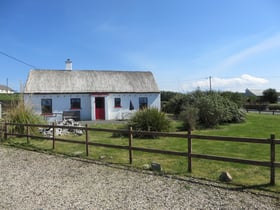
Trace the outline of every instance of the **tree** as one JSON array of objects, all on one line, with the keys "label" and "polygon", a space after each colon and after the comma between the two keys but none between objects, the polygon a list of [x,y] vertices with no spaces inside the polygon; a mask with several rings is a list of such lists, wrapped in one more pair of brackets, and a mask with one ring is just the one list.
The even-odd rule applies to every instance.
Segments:
[{"label": "tree", "polygon": [[272,103],[276,103],[278,99],[278,95],[275,89],[270,88],[268,89],[263,91],[263,100],[266,102]]}]

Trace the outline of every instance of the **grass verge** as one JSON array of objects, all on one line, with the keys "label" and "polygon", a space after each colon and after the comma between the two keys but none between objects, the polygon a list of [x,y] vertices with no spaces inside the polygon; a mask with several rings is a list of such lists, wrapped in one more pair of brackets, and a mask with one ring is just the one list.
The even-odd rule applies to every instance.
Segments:
[{"label": "grass verge", "polygon": [[[174,174],[182,176],[190,176],[217,181],[220,173],[223,171],[229,171],[233,178],[231,185],[240,186],[247,188],[253,188],[265,190],[280,194],[280,168],[276,169],[276,186],[268,186],[270,175],[270,169],[266,167],[256,166],[199,159],[193,159],[193,170],[191,174],[187,172],[187,158],[169,155],[165,155],[141,152],[133,151],[133,167],[142,168],[144,164],[149,164],[152,162],[157,162],[161,164],[164,173]],[[5,144],[21,147],[27,147],[36,150],[41,150],[73,156],[77,156],[112,163],[128,165],[129,160],[128,151],[124,150],[90,146],[89,151],[89,157],[85,157],[85,145],[68,143],[56,142],[55,150],[52,150],[52,141],[46,140],[32,139],[28,145],[25,138],[10,138]],[[207,135],[232,136],[239,137],[268,138],[273,133],[280,137],[280,115],[270,115],[248,114],[246,122],[241,124],[233,124],[221,126],[217,129],[201,130],[197,130],[193,133]],[[256,160],[269,160],[269,145],[215,141],[193,140],[193,153],[204,154]],[[154,139],[133,139],[133,145],[139,147],[179,151],[187,152],[187,139],[161,137]],[[90,131],[89,136],[90,142],[95,142],[122,145],[128,145],[128,138],[120,136],[118,137],[113,137],[112,133]],[[91,125],[94,127],[111,128],[115,129],[123,127],[122,125],[104,124],[102,125]],[[280,163],[280,145],[276,145],[276,161]],[[69,136],[66,138],[85,141],[85,135],[80,136]]]}]

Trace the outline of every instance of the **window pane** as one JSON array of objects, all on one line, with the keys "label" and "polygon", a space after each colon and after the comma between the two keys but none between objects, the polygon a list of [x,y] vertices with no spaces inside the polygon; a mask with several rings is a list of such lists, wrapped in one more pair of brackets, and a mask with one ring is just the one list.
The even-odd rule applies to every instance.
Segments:
[{"label": "window pane", "polygon": [[121,107],[121,99],[119,98],[115,98],[114,102],[115,100],[114,106],[117,107]]},{"label": "window pane", "polygon": [[81,103],[80,98],[71,98],[71,109],[80,109],[81,107]]},{"label": "window pane", "polygon": [[41,110],[42,114],[48,114],[52,113],[52,99],[41,99]]},{"label": "window pane", "polygon": [[130,99],[130,103],[129,110],[134,110],[134,106],[131,100]]},{"label": "window pane", "polygon": [[147,97],[140,97],[139,100],[139,108],[142,109],[149,107],[148,106],[148,101]]}]

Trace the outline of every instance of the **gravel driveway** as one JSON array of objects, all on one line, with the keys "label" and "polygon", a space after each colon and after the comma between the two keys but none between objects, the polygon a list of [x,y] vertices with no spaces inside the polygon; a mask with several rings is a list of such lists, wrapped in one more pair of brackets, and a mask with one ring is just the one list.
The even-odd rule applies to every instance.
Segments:
[{"label": "gravel driveway", "polygon": [[233,191],[190,178],[178,179],[127,170],[116,167],[108,166],[96,163],[91,163],[54,155],[50,155],[18,149],[8,147],[0,146],[0,209],[34,209],[38,210],[47,209],[280,209],[279,198],[258,195],[247,192]]}]

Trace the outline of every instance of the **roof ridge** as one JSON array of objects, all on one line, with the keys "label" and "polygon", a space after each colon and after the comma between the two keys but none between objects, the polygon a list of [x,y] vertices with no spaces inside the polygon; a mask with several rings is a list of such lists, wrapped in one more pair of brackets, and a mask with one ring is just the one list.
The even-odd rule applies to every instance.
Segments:
[{"label": "roof ridge", "polygon": [[147,70],[146,71],[132,70],[97,70],[91,69],[93,70],[87,69],[79,69],[73,70],[57,69],[33,69],[30,71],[59,71],[74,72],[90,71],[101,72],[127,72],[125,73],[133,72],[137,72],[141,73],[152,72]]}]

